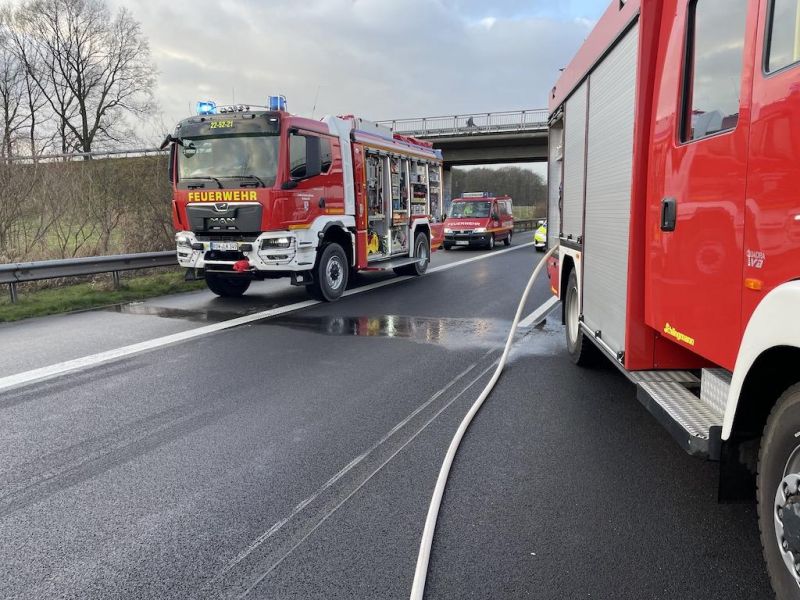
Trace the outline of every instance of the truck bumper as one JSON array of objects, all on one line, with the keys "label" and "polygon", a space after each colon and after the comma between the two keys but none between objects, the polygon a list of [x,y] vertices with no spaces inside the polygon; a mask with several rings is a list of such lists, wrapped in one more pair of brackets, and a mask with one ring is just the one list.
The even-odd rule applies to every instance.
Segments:
[{"label": "truck bumper", "polygon": [[444,239],[444,244],[448,246],[485,246],[489,244],[489,241],[492,234],[488,233],[484,233],[474,234],[445,234]]},{"label": "truck bumper", "polygon": [[[306,271],[312,268],[316,259],[317,239],[310,231],[273,231],[262,233],[254,241],[242,240],[221,242],[198,239],[197,235],[191,232],[180,232],[176,237],[181,239],[177,246],[177,257],[179,266],[190,269],[201,269],[207,272],[225,272],[256,275]],[[250,264],[247,271],[234,271],[234,264],[246,261]]]}]

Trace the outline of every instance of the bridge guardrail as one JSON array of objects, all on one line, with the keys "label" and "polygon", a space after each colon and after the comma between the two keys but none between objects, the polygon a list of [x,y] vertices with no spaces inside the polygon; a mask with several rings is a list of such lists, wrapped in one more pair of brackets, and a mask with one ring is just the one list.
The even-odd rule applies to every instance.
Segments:
[{"label": "bridge guardrail", "polygon": [[0,283],[9,285],[12,304],[18,300],[17,284],[27,282],[66,277],[83,276],[104,273],[112,273],[115,287],[119,287],[119,273],[125,271],[178,265],[176,251],[170,251],[64,259],[14,263],[0,265]]},{"label": "bridge guardrail", "polygon": [[533,109],[527,110],[498,112],[492,113],[477,113],[460,115],[428,117],[379,121],[380,124],[389,127],[397,133],[426,137],[498,133],[521,131],[532,131],[546,129],[548,120],[548,109]]}]

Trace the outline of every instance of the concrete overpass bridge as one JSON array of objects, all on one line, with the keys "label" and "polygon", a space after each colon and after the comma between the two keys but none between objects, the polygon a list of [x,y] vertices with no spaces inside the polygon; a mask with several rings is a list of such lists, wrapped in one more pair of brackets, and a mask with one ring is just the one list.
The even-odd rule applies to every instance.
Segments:
[{"label": "concrete overpass bridge", "polygon": [[548,114],[546,108],[515,111],[387,120],[379,122],[398,133],[410,135],[433,142],[435,147],[442,150],[446,167],[515,162],[545,162],[547,158],[547,122]]},{"label": "concrete overpass bridge", "polygon": [[547,127],[548,109],[530,109],[526,110],[387,120],[378,122],[398,133],[409,135],[432,142],[435,148],[442,150],[444,161],[444,195],[447,202],[451,196],[451,169],[455,166],[524,162],[546,162],[548,139]]}]

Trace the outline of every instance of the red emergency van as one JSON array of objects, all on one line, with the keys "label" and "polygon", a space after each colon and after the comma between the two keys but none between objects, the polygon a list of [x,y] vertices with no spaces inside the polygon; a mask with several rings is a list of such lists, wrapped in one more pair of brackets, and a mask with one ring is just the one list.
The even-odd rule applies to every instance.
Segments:
[{"label": "red emergency van", "polygon": [[508,196],[494,196],[485,192],[465,193],[452,201],[444,226],[443,248],[448,251],[455,246],[477,246],[492,249],[496,243],[501,241],[507,246],[511,245],[514,227],[512,198]]}]

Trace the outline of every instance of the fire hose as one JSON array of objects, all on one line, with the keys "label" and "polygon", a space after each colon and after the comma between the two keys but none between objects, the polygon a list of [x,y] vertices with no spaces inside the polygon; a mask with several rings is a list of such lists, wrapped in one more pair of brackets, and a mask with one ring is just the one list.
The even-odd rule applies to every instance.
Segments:
[{"label": "fire hose", "polygon": [[422,600],[424,592],[433,538],[443,495],[452,464],[462,439],[474,417],[494,388],[502,373],[506,364],[522,314],[532,287],[548,260],[557,250],[557,246],[545,254],[534,270],[526,286],[519,304],[506,341],[503,353],[492,377],[483,390],[462,421],[451,442],[439,472],[429,507],[422,535],[411,593],[410,600]]}]

